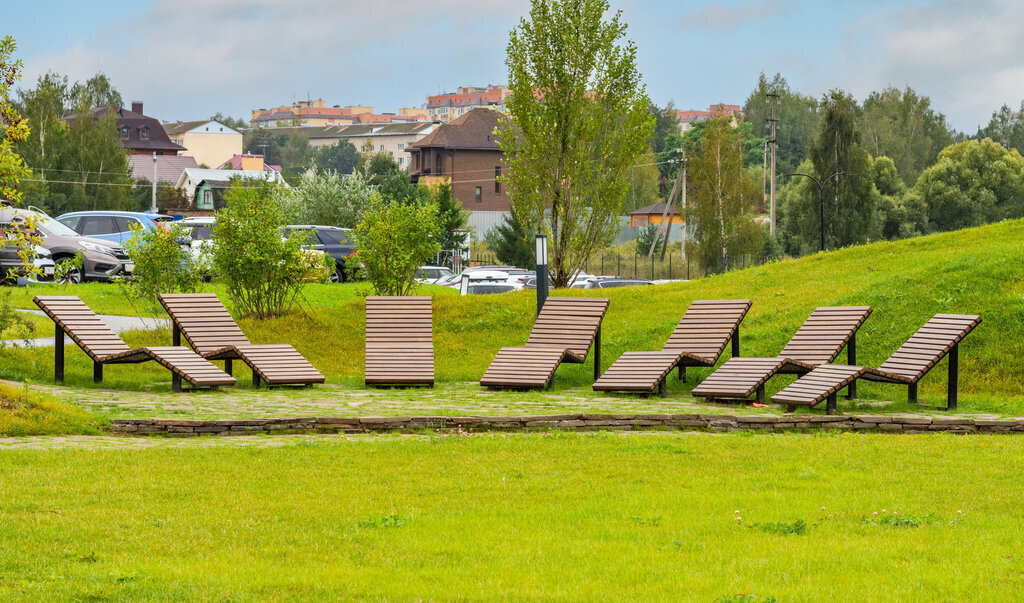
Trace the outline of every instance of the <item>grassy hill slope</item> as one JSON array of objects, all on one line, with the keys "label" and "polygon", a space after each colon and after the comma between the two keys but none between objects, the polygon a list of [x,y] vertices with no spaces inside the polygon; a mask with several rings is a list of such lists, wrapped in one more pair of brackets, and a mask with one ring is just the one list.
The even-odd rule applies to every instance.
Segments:
[{"label": "grassy hill slope", "polygon": [[[895,242],[874,243],[756,267],[684,283],[593,292],[560,291],[555,294],[608,296],[611,300],[603,331],[602,364],[605,368],[624,351],[660,349],[688,304],[695,299],[750,298],[754,306],[741,327],[742,356],[774,356],[814,308],[823,305],[870,305],[875,310],[858,334],[858,362],[877,366],[935,312],[981,314],[983,322],[961,345],[961,391],[967,399],[984,400],[986,406],[1013,413],[1024,393],[1024,223],[1018,220],[972,229]],[[531,290],[497,296],[459,297],[450,290],[426,286],[425,291],[435,295],[435,336],[437,381],[477,381],[500,347],[524,343],[535,317],[535,295]],[[368,288],[363,284],[311,287],[307,296],[310,308],[273,321],[241,321],[253,342],[291,342],[334,382],[362,387],[363,301],[359,294]],[[31,351],[3,350],[0,377],[44,381],[52,378],[52,350]],[[107,371],[105,386],[138,388],[149,381],[166,381],[165,372],[150,365]],[[88,285],[59,292],[79,294],[97,310],[115,313],[114,287]],[[555,387],[589,389],[593,370],[589,359],[586,365],[564,365],[557,373]],[[921,383],[921,400],[940,402],[945,392],[946,371],[944,362]],[[68,382],[87,386],[91,374],[87,360],[78,350],[68,350]],[[861,397],[897,400],[905,398],[905,389],[890,385],[862,384]],[[170,337],[160,333],[135,333],[126,338],[134,345],[166,345]],[[689,385],[670,380],[670,395],[683,395],[709,370],[693,370]],[[47,293],[45,286],[18,292],[19,303],[29,308],[31,295]],[[784,385],[790,378],[774,379],[769,395]]]}]

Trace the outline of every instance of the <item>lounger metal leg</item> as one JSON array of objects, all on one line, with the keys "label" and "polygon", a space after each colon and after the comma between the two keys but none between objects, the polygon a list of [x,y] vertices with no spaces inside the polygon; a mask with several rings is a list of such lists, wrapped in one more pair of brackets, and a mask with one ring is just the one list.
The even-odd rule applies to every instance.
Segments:
[{"label": "lounger metal leg", "polygon": [[180,329],[178,324],[172,320],[172,346],[181,346],[181,334]]},{"label": "lounger metal leg", "polygon": [[55,323],[54,358],[54,374],[56,382],[61,383],[64,381],[64,342],[65,334],[62,328],[59,324]]},{"label": "lounger metal leg", "polygon": [[916,382],[908,385],[908,404],[918,404],[918,388]]},{"label": "lounger metal leg", "polygon": [[103,365],[98,362],[94,362],[94,383],[101,383],[103,379]]},{"label": "lounger metal leg", "polygon": [[[851,336],[847,346],[847,363],[850,365],[856,365],[856,331]],[[856,377],[848,385],[846,397],[851,400],[856,398],[856,390],[857,380]]]},{"label": "lounger metal leg", "polygon": [[680,382],[686,382],[687,377],[686,372],[686,366],[681,364],[678,368],[678,378]]},{"label": "lounger metal leg", "polygon": [[740,356],[740,332],[738,326],[731,339],[731,353],[734,358]]},{"label": "lounger metal leg", "polygon": [[178,393],[182,392],[182,382],[181,377],[179,374],[172,372],[172,391]]},{"label": "lounger metal leg", "polygon": [[253,368],[252,375],[252,388],[259,388],[261,384],[260,376],[257,371]]},{"label": "lounger metal leg", "polygon": [[951,411],[956,410],[957,406],[958,372],[958,343],[953,345],[949,353],[947,401],[947,410]]},{"label": "lounger metal leg", "polygon": [[599,325],[596,333],[594,345],[594,380],[596,381],[600,376],[600,370],[601,364],[600,360],[601,342],[601,329]]},{"label": "lounger metal leg", "polygon": [[759,404],[765,404],[765,389],[763,383],[756,391],[756,397],[755,402]]},{"label": "lounger metal leg", "polygon": [[663,398],[667,397],[667,376],[659,382],[658,390],[659,392],[659,396]]},{"label": "lounger metal leg", "polygon": [[836,393],[831,393],[833,394],[828,395],[826,403],[826,414],[830,415],[834,415],[837,411],[836,406],[837,401],[837,397]]},{"label": "lounger metal leg", "polygon": [[232,359],[227,359],[223,362],[225,362],[225,371],[228,375],[232,375]]}]

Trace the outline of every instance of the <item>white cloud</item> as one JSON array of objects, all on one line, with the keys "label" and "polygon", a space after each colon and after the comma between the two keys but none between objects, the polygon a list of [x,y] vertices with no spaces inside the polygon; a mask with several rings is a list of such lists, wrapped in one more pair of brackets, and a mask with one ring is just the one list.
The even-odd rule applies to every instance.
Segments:
[{"label": "white cloud", "polygon": [[680,21],[680,26],[688,29],[700,31],[723,31],[732,29],[748,22],[759,21],[767,17],[784,12],[785,8],[777,1],[757,1],[732,5],[721,2],[715,2],[686,14]]},{"label": "white cloud", "polygon": [[[167,120],[205,117],[219,110],[246,118],[249,109],[290,103],[295,98],[322,97],[332,104],[375,104],[378,112],[421,103],[446,78],[448,86],[483,83],[473,78],[504,79],[504,37],[522,8],[495,0],[483,0],[470,4],[456,0],[434,0],[428,5],[410,0],[363,3],[314,0],[293,3],[276,0],[157,0],[149,11],[137,17],[113,23],[86,43],[26,63],[24,84],[32,86],[37,76],[51,69],[80,81],[102,70],[126,98],[146,101],[146,113]],[[492,56],[480,56],[480,47]]]}]

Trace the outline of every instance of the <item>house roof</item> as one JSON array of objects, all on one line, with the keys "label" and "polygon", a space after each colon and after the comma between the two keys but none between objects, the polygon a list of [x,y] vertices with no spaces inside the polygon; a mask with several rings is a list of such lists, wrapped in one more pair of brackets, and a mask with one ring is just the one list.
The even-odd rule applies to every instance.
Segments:
[{"label": "house roof", "polygon": [[664,214],[666,205],[664,202],[658,202],[633,211],[628,215],[652,215],[656,214],[660,215]]},{"label": "house roof", "polygon": [[[174,155],[157,155],[157,176],[160,182],[176,183],[185,169],[199,167],[194,157]],[[153,182],[153,158],[147,155],[133,155],[128,156],[128,162],[134,179],[144,179]]]},{"label": "house roof", "polygon": [[269,172],[249,170],[229,170],[194,168],[189,168],[184,170],[176,183],[176,188],[181,188],[189,182],[197,184],[205,180],[230,180],[234,178],[249,179],[260,179],[267,178],[271,181],[280,183],[287,186],[280,172],[270,171]]},{"label": "house roof", "polygon": [[[221,166],[217,169],[223,169],[240,171],[242,168],[242,162],[244,157],[258,157],[263,160],[263,155],[243,154],[237,154],[233,156]],[[263,171],[268,172],[272,171],[281,172],[283,168],[279,165],[275,165],[263,163]]]},{"label": "house roof", "polygon": [[[92,119],[96,119],[112,113],[116,115],[116,123],[119,131],[127,127],[127,139],[122,134],[122,143],[126,149],[137,151],[184,151],[185,147],[172,143],[164,129],[156,119],[118,106],[104,105],[91,110]],[[68,122],[73,122],[78,116],[72,115],[62,118]],[[144,141],[142,135],[144,128],[147,135]]]},{"label": "house roof", "polygon": [[500,113],[487,109],[474,109],[447,124],[441,125],[430,134],[408,148],[413,149],[420,149],[429,147],[451,149],[478,150],[499,150],[494,132],[499,123]]},{"label": "house roof", "polygon": [[183,134],[204,127],[213,127],[212,124],[221,129],[213,133],[241,134],[240,132],[216,120],[198,120],[200,121],[175,122],[161,124],[168,136],[173,136]]}]

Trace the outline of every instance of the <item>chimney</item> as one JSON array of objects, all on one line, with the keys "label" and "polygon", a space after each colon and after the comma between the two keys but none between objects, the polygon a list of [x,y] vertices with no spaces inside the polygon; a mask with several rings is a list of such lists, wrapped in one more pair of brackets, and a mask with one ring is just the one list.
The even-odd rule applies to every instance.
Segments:
[{"label": "chimney", "polygon": [[131,110],[136,113],[143,114],[143,101],[132,101]]}]

